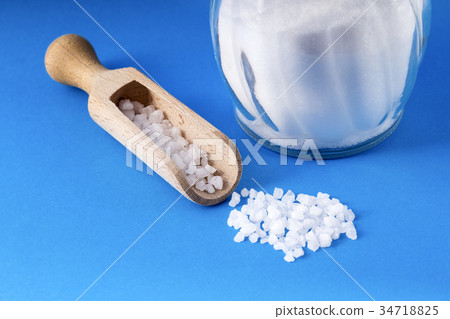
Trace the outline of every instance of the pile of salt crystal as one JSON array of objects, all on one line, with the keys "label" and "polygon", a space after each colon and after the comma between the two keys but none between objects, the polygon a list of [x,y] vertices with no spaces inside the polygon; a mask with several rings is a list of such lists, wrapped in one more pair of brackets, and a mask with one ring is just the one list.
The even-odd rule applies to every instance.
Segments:
[{"label": "pile of salt crystal", "polygon": [[242,206],[241,210],[233,209],[230,214],[227,222],[229,226],[239,230],[233,241],[241,242],[248,238],[251,243],[256,243],[259,239],[261,244],[269,243],[276,250],[282,250],[285,254],[284,259],[288,262],[292,262],[297,258],[304,255],[304,246],[315,252],[320,248],[330,247],[332,241],[338,239],[344,232],[349,239],[356,240],[357,234],[353,222],[355,216],[352,210],[335,198],[330,199],[330,195],[320,192],[315,196],[300,194],[296,196],[290,189],[285,194],[281,188],[275,188],[273,195],[267,194],[252,189],[248,190],[244,188],[240,194],[234,192],[229,205],[234,208],[240,203],[241,198],[247,198],[247,203]]},{"label": "pile of salt crystal", "polygon": [[208,163],[208,155],[196,145],[190,143],[182,136],[180,128],[173,126],[169,120],[165,119],[163,112],[157,109],[152,105],[145,106],[140,102],[127,99],[123,99],[119,101],[119,108],[127,118],[154,140],[157,145],[162,148],[184,174],[190,186],[195,186],[198,190],[212,193],[223,188],[223,180],[221,176],[214,176],[217,170]]}]

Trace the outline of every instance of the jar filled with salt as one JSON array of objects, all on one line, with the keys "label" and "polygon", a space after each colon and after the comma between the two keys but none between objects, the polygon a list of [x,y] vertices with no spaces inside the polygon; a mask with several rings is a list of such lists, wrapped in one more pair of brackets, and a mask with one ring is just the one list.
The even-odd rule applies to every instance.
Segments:
[{"label": "jar filled with salt", "polygon": [[394,131],[402,117],[405,104],[413,88],[429,35],[431,16],[431,0],[211,0],[211,24],[216,57],[224,78],[232,93],[236,118],[244,130],[255,140],[264,140],[264,145],[275,150],[287,149],[288,154],[297,156],[306,140],[313,140],[323,158],[342,157],[360,152],[378,144]]}]

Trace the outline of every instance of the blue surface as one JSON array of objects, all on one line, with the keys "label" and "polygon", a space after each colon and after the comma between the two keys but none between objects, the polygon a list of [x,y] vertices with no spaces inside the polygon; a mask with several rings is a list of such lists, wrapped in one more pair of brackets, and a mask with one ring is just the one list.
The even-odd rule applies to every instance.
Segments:
[{"label": "blue surface", "polygon": [[[2,98],[0,146],[0,300],[75,300],[180,195],[158,176],[149,176],[125,166],[125,149],[90,119],[87,110],[87,95],[80,90],[63,86],[51,80],[46,74],[43,61],[46,48],[53,39],[65,33],[78,33],[88,38],[97,50],[100,59],[109,69],[136,65],[73,1],[10,1],[3,3],[0,11],[1,57],[2,64],[0,94]],[[357,214],[358,240],[339,239],[328,251],[376,300],[450,299],[449,233],[450,138],[449,21],[450,1],[434,1],[434,13],[431,39],[415,90],[407,106],[405,115],[397,131],[382,145],[355,157],[329,161],[322,167],[310,162],[299,167],[279,165],[279,155],[267,150],[260,151],[269,165],[260,167],[253,161],[245,167],[240,187],[256,187],[253,177],[268,191],[277,186],[303,193],[327,192],[347,203]],[[83,296],[83,300],[369,300],[368,296],[323,252],[311,253],[292,264],[284,262],[282,253],[266,245],[237,244],[233,242],[235,231],[226,225],[229,208],[226,203],[208,208],[198,206],[182,198]],[[230,97],[220,77],[213,54],[209,28],[209,0],[110,1],[107,6],[99,1],[79,0],[81,4],[165,88],[233,139],[247,138],[233,117]],[[248,153],[240,141],[238,146],[244,159]]]}]

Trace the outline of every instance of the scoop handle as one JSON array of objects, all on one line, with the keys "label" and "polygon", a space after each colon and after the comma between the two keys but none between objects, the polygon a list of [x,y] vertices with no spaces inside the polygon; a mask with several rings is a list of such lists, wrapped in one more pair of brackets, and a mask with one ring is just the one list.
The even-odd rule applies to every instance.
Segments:
[{"label": "scoop handle", "polygon": [[46,52],[45,59],[45,63],[46,69],[51,78],[60,83],[80,88],[89,94],[91,90],[93,81],[96,74],[107,70],[99,61],[94,49],[90,43],[84,38],[75,34],[66,34],[55,39],[49,46]]}]

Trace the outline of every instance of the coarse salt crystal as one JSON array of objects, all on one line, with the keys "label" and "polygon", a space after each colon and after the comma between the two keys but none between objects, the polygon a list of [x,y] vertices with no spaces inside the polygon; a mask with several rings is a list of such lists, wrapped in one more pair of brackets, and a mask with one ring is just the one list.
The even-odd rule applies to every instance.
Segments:
[{"label": "coarse salt crystal", "polygon": [[254,233],[249,236],[249,241],[252,243],[256,243],[259,237],[258,234]]},{"label": "coarse salt crystal", "polygon": [[304,219],[305,214],[308,212],[308,208],[302,204],[297,204],[299,205],[295,205],[291,213],[291,217],[296,220],[300,220]]},{"label": "coarse salt crystal", "polygon": [[208,176],[209,174],[207,170],[205,168],[201,167],[197,169],[195,175],[199,178],[204,178]]},{"label": "coarse salt crystal", "polygon": [[294,249],[293,253],[293,257],[296,258],[298,258],[304,255],[304,252],[302,248],[297,248],[295,249]]},{"label": "coarse salt crystal", "polygon": [[197,169],[195,165],[192,163],[190,163],[189,162],[188,167],[186,171],[185,170],[186,174],[193,175],[195,174]]},{"label": "coarse salt crystal", "polygon": [[244,198],[249,196],[250,193],[249,192],[247,188],[243,188],[240,193],[243,198],[244,196]]},{"label": "coarse salt crystal", "polygon": [[354,228],[347,230],[346,235],[349,239],[356,240],[357,238],[357,233],[355,228]]},{"label": "coarse salt crystal", "polygon": [[131,102],[133,106],[135,112],[139,114],[143,112],[142,111],[144,107],[145,106],[141,103],[137,101],[133,101]]},{"label": "coarse salt crystal", "polygon": [[191,186],[195,185],[196,181],[197,183],[197,178],[195,176],[191,175],[188,175],[187,174],[186,179],[188,182],[189,186]]},{"label": "coarse salt crystal", "polygon": [[198,190],[202,191],[206,190],[206,184],[204,180],[201,180],[197,181],[195,185]]},{"label": "coarse salt crystal", "polygon": [[322,213],[322,209],[316,206],[312,206],[314,207],[311,207],[309,213],[314,216],[320,216]]},{"label": "coarse salt crystal", "polygon": [[126,117],[131,121],[133,121],[135,117],[135,113],[134,110],[124,110],[123,112]]},{"label": "coarse salt crystal", "polygon": [[292,252],[290,251],[288,251],[285,255],[284,260],[288,262],[294,262],[295,260],[295,259]]},{"label": "coarse salt crystal", "polygon": [[206,191],[211,194],[215,192],[215,189],[213,185],[211,184],[207,184],[206,187]]},{"label": "coarse salt crystal", "polygon": [[282,201],[285,202],[292,202],[294,201],[296,196],[295,195],[291,190],[288,190],[282,198]]},{"label": "coarse salt crystal", "polygon": [[238,232],[234,238],[234,241],[237,242],[241,242],[245,240],[245,235],[244,235],[240,232]]},{"label": "coarse salt crystal", "polygon": [[326,234],[320,234],[319,237],[319,241],[320,247],[324,247],[324,248],[332,246],[331,245],[332,239],[330,235]]},{"label": "coarse salt crystal", "polygon": [[256,231],[256,227],[254,223],[249,222],[242,226],[241,231],[245,236],[249,236],[251,234]]},{"label": "coarse salt crystal", "polygon": [[277,241],[278,243],[278,238],[275,234],[271,233],[268,238],[268,240],[269,244],[274,245]]},{"label": "coarse salt crystal", "polygon": [[307,245],[308,249],[310,249],[310,250],[315,252],[316,251],[319,249],[319,243],[316,241],[309,241]]},{"label": "coarse salt crystal", "polygon": [[181,132],[179,128],[177,127],[172,127],[170,130],[170,134],[173,139],[176,139],[181,136]]},{"label": "coarse salt crystal", "polygon": [[277,199],[281,199],[283,195],[283,189],[279,188],[275,188],[273,194],[273,196]]},{"label": "coarse salt crystal", "polygon": [[204,167],[207,172],[211,174],[214,174],[217,170],[213,167],[208,164],[206,164],[205,167]]},{"label": "coarse salt crystal", "polygon": [[210,182],[214,187],[217,190],[222,190],[223,188],[223,180],[221,176],[213,176],[210,181]]},{"label": "coarse salt crystal", "polygon": [[126,99],[125,100],[121,100],[119,103],[119,109],[122,111],[133,110],[134,108],[134,107],[130,100]]},{"label": "coarse salt crystal", "polygon": [[156,110],[150,114],[148,118],[148,120],[151,124],[156,123],[161,123],[163,121],[164,117],[164,115],[162,111],[160,110]]},{"label": "coarse salt crystal", "polygon": [[268,217],[273,220],[274,220],[278,219],[281,215],[281,211],[274,206],[270,205],[269,205],[267,209],[268,215]]}]

